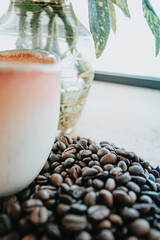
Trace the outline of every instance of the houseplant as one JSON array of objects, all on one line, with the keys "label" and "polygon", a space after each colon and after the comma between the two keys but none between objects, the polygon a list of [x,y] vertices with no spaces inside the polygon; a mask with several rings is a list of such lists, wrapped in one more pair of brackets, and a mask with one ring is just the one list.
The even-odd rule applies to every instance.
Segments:
[{"label": "houseplant", "polygon": [[[15,48],[22,49],[36,49],[56,52],[60,57],[62,61],[62,74],[61,97],[61,103],[59,123],[59,134],[66,133],[72,130],[72,128],[76,123],[83,108],[87,95],[89,89],[93,79],[93,71],[91,61],[94,58],[93,53],[95,48],[96,57],[99,58],[105,48],[111,28],[114,32],[116,29],[116,17],[115,6],[118,6],[127,17],[130,17],[130,13],[128,7],[127,0],[88,0],[88,4],[90,29],[91,35],[77,19],[69,0],[12,0],[8,13],[0,20],[3,30],[1,33],[6,32],[18,36],[15,43]],[[144,15],[151,30],[155,38],[156,48],[156,55],[158,55],[160,48],[160,20],[153,9],[149,0],[142,0],[142,4]],[[92,43],[91,34],[94,41],[94,47]],[[11,22],[12,17],[13,18],[12,25]]]}]

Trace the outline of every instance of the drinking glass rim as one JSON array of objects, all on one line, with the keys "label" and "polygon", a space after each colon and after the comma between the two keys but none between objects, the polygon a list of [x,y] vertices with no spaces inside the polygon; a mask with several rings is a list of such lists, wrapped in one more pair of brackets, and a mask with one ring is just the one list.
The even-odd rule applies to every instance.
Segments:
[{"label": "drinking glass rim", "polygon": [[30,52],[38,56],[38,54],[39,52],[39,56],[43,54],[47,55],[46,60],[47,58],[51,58],[55,61],[52,63],[38,63],[30,62],[26,63],[18,62],[1,62],[0,60],[0,70],[14,70],[19,71],[23,70],[30,71],[37,70],[53,72],[53,71],[61,69],[60,68],[60,60],[59,56],[55,53],[53,52],[49,52],[44,50],[22,49],[11,49],[13,50],[0,51],[0,54],[11,53],[15,51],[24,52]]}]

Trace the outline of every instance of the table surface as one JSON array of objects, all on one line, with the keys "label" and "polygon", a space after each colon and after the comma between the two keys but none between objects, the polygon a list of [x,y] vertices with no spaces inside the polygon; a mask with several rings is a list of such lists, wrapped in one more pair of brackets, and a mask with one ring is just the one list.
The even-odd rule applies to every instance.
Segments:
[{"label": "table surface", "polygon": [[158,90],[137,87],[104,82],[94,81],[90,90],[84,109],[78,122],[70,136],[74,137],[77,136],[90,138],[97,142],[104,140],[106,140],[111,143],[115,143],[117,146],[125,148],[126,150],[135,152],[140,157],[149,162],[154,166],[160,165],[160,91]]}]

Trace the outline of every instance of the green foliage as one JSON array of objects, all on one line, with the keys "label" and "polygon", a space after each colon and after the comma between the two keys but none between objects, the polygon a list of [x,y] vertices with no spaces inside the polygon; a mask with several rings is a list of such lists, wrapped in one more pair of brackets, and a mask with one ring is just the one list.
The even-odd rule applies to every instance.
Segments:
[{"label": "green foliage", "polygon": [[96,56],[97,58],[100,57],[106,45],[110,31],[110,20],[109,11],[108,0],[88,0],[89,8],[89,17],[90,29],[94,40]]},{"label": "green foliage", "polygon": [[143,0],[143,7],[144,17],[145,17],[150,28],[155,38],[156,52],[156,56],[157,56],[160,50],[160,20],[159,18],[152,7],[149,1],[150,0]]},{"label": "green foliage", "polygon": [[119,7],[127,17],[130,17],[130,13],[128,7],[127,0],[110,0]]},{"label": "green foliage", "polygon": [[116,16],[115,7],[112,1],[113,0],[109,0],[109,8],[110,16],[111,28],[114,33],[116,33]]}]

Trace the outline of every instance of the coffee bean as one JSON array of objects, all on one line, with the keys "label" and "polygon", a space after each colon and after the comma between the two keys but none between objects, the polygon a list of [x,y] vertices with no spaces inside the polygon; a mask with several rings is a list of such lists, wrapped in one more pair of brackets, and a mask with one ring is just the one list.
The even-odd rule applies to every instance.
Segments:
[{"label": "coffee bean", "polygon": [[123,184],[127,183],[131,180],[131,176],[130,176],[129,172],[125,172],[125,173],[122,174],[122,173],[117,174],[115,178],[116,178],[117,183]]},{"label": "coffee bean", "polygon": [[11,222],[11,221],[8,215],[4,214],[0,214],[0,236],[1,236],[10,231],[12,227]]},{"label": "coffee bean", "polygon": [[105,185],[105,189],[109,191],[113,191],[116,187],[116,183],[114,179],[112,178],[108,178]]},{"label": "coffee bean", "polygon": [[122,190],[114,190],[113,193],[114,201],[118,204],[123,205],[121,206],[127,205],[131,205],[133,202],[134,201],[131,196],[124,191]]},{"label": "coffee bean", "polygon": [[150,197],[146,195],[142,195],[139,199],[140,202],[148,203],[151,204],[153,202],[151,197]]},{"label": "coffee bean", "polygon": [[153,229],[150,229],[149,233],[147,235],[147,240],[159,240],[160,238],[160,231],[157,230],[152,228]]},{"label": "coffee bean", "polygon": [[109,150],[104,148],[100,148],[97,152],[97,154],[99,157],[103,157],[105,155],[110,153],[110,151]]},{"label": "coffee bean", "polygon": [[132,181],[136,182],[138,185],[143,186],[146,182],[147,181],[144,177],[138,176],[132,176]]},{"label": "coffee bean", "polygon": [[135,165],[130,167],[129,168],[129,172],[133,175],[138,175],[144,172],[143,168],[140,166]]},{"label": "coffee bean", "polygon": [[113,224],[118,225],[122,225],[123,224],[123,220],[122,220],[121,216],[118,215],[114,213],[111,213],[108,217],[108,218]]},{"label": "coffee bean", "polygon": [[46,223],[48,219],[48,212],[46,208],[44,207],[36,207],[32,212],[30,216],[29,217],[30,221],[35,225],[40,225]]},{"label": "coffee bean", "polygon": [[83,170],[82,171],[82,177],[87,178],[89,178],[95,176],[98,172],[96,169],[87,167]]},{"label": "coffee bean", "polygon": [[112,169],[111,168],[110,174],[115,176],[122,172],[122,169],[120,167],[116,167]]},{"label": "coffee bean", "polygon": [[112,225],[110,221],[108,220],[103,220],[97,225],[97,229],[107,229],[105,228],[109,229],[113,226]]},{"label": "coffee bean", "polygon": [[115,164],[117,160],[117,158],[115,154],[109,153],[105,155],[100,159],[100,163],[104,165],[107,164]]},{"label": "coffee bean", "polygon": [[92,151],[90,150],[82,150],[81,149],[80,154],[82,157],[87,157],[91,155],[92,153]]},{"label": "coffee bean", "polygon": [[98,240],[115,240],[115,239],[112,232],[109,230],[103,229],[105,230],[101,230],[98,236]]},{"label": "coffee bean", "polygon": [[137,236],[140,237],[149,233],[150,229],[150,225],[149,225],[148,221],[147,221],[144,219],[140,219],[142,218],[135,220],[129,225],[129,227],[132,232],[133,233]]},{"label": "coffee bean", "polygon": [[62,219],[62,226],[64,229],[65,230],[73,232],[78,232],[84,230],[87,226],[87,221],[86,217],[82,216],[80,216],[72,214],[69,214],[65,215]]},{"label": "coffee bean", "polygon": [[90,139],[77,137],[72,139],[64,135],[61,139],[56,139],[50,154],[43,168],[40,173],[32,183],[24,190],[16,195],[2,199],[0,199],[0,239],[7,240],[16,239],[52,240],[100,240],[107,239],[146,240],[159,238],[160,228],[160,167],[155,168],[132,152],[127,151],[105,141],[99,145]]},{"label": "coffee bean", "polygon": [[111,164],[107,164],[103,166],[103,170],[105,171],[109,171],[113,169],[114,167],[115,166]]},{"label": "coffee bean", "polygon": [[59,160],[59,159],[56,154],[52,153],[51,153],[49,157],[49,160],[52,164],[54,162],[58,162]]},{"label": "coffee bean", "polygon": [[39,199],[43,201],[45,201],[49,199],[50,197],[50,195],[48,191],[44,189],[38,191],[34,194],[34,198]]},{"label": "coffee bean", "polygon": [[81,168],[77,165],[75,165],[72,167],[71,168],[69,173],[71,178],[75,180],[78,178],[81,172]]},{"label": "coffee bean", "polygon": [[110,209],[113,205],[113,196],[110,191],[103,189],[104,190],[100,190],[99,194],[104,204],[108,206]]},{"label": "coffee bean", "polygon": [[137,210],[133,208],[127,207],[125,207],[121,209],[120,212],[121,215],[123,219],[128,221],[129,220],[134,220],[138,218],[139,218],[140,214],[139,214],[138,210]]},{"label": "coffee bean", "polygon": [[110,210],[105,206],[101,205],[96,205],[89,207],[88,212],[89,219],[90,218],[95,221],[100,221],[104,219],[110,214]]},{"label": "coffee bean", "polygon": [[9,204],[7,208],[7,212],[11,217],[12,219],[16,219],[20,218],[21,212],[21,207],[19,203],[18,202],[15,202],[11,203],[10,206]]},{"label": "coffee bean", "polygon": [[131,181],[130,181],[126,184],[127,185],[125,186],[136,193],[140,193],[141,189],[140,189],[139,185]]},{"label": "coffee bean", "polygon": [[137,203],[133,205],[133,208],[139,211],[140,213],[140,214],[144,215],[150,212],[151,210],[152,205],[147,203]]},{"label": "coffee bean", "polygon": [[86,206],[91,206],[96,204],[96,193],[92,191],[91,191],[87,193],[84,198],[84,204],[88,205]]},{"label": "coffee bean", "polygon": [[75,203],[71,205],[71,212],[77,214],[82,214],[86,212],[87,210],[87,206],[83,204]]},{"label": "coffee bean", "polygon": [[157,186],[155,182],[149,179],[148,178],[147,182],[151,189],[152,190],[156,192],[157,190]]},{"label": "coffee bean", "polygon": [[41,200],[37,199],[30,199],[26,200],[23,204],[22,207],[25,212],[31,212],[35,207],[39,207],[43,205],[43,202]]},{"label": "coffee bean", "polygon": [[103,189],[104,183],[103,181],[98,179],[94,179],[93,182],[93,186],[98,190],[100,190],[102,187]]},{"label": "coffee bean", "polygon": [[117,165],[119,167],[123,170],[123,172],[127,171],[128,168],[126,163],[123,161],[119,161]]},{"label": "coffee bean", "polygon": [[76,240],[92,240],[92,239],[91,235],[87,232],[85,231],[83,231],[77,235],[75,239]]},{"label": "coffee bean", "polygon": [[54,173],[53,175],[52,173],[50,180],[53,185],[57,187],[58,187],[63,183],[63,179],[61,175],[56,173]]}]

